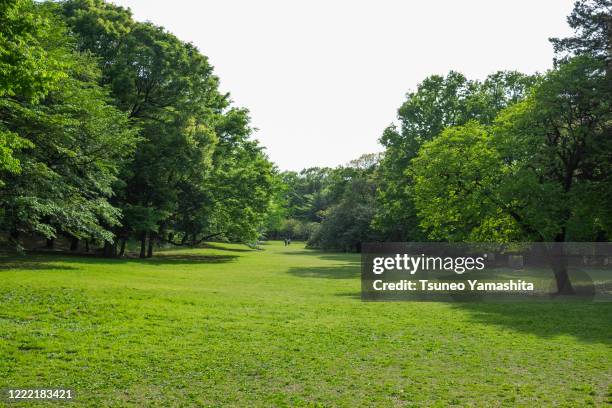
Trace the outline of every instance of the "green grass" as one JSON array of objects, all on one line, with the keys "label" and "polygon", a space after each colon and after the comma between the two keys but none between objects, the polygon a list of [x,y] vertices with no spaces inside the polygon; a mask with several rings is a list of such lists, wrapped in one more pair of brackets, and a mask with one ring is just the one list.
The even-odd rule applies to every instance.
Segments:
[{"label": "green grass", "polygon": [[402,302],[390,303],[364,303],[359,300],[359,256],[308,251],[295,242],[288,248],[274,242],[257,251],[238,246],[217,244],[216,248],[168,251],[151,260],[114,260],[56,255],[30,255],[25,258],[0,258],[0,387],[68,387],[76,390],[78,406],[186,406],[192,405],[275,406],[551,406],[605,405],[612,401],[612,304],[503,304]]}]

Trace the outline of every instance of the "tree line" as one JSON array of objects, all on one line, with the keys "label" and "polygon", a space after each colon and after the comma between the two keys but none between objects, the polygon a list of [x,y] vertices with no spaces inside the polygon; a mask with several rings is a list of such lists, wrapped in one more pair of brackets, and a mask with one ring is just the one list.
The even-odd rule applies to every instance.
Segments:
[{"label": "tree line", "polygon": [[124,255],[128,239],[140,242],[140,257],[152,256],[156,244],[192,245],[213,238],[250,242],[256,240],[262,232],[276,183],[276,170],[252,136],[248,110],[232,105],[229,95],[219,91],[219,80],[207,58],[193,45],[182,41],[162,28],[151,23],[136,22],[128,10],[100,0],[76,0],[36,2],[29,0],[1,0],[0,5],[0,228],[8,245],[19,248],[28,236],[44,237],[50,247],[59,236],[69,241],[72,249],[90,245],[101,248],[106,256]]},{"label": "tree line", "polygon": [[608,0],[579,0],[567,20],[576,33],[573,37],[550,40],[555,50],[554,68],[541,74],[499,71],[482,80],[472,80],[457,72],[426,77],[399,107],[396,123],[385,129],[380,139],[384,153],[366,155],[338,168],[312,168],[297,172],[278,172],[252,137],[248,110],[233,105],[229,95],[219,90],[219,80],[207,58],[199,50],[152,23],[135,22],[129,10],[98,0],[66,0],[60,1],[0,0],[0,239],[18,249],[31,237],[42,237],[51,248],[59,237],[69,242],[72,250],[91,246],[109,256],[124,256],[127,243],[137,241],[141,257],[152,256],[156,245],[196,245],[212,238],[250,243],[262,238],[306,239],[311,247],[359,252],[362,241],[607,241],[612,237],[612,2]]},{"label": "tree line", "polygon": [[276,235],[307,239],[311,247],[357,251],[363,241],[480,241],[495,242],[528,241],[560,242],[573,241],[610,241],[612,233],[612,2],[608,0],[581,0],[576,3],[568,22],[575,32],[573,38],[551,39],[555,52],[554,68],[544,73],[531,75],[505,71],[493,73],[481,81],[469,79],[457,72],[427,77],[410,93],[398,111],[397,122],[386,129],[379,140],[386,150],[380,155],[368,155],[346,166],[283,173],[284,189],[275,193],[277,200],[285,203],[284,215],[269,218],[269,229]]}]

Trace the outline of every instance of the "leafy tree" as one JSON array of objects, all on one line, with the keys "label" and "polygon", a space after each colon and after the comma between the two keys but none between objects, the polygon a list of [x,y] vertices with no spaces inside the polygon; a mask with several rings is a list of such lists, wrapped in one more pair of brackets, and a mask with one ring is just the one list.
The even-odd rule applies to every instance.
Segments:
[{"label": "leafy tree", "polygon": [[[496,132],[499,136],[500,149],[506,161],[520,157],[524,166],[522,170],[540,185],[551,191],[537,200],[533,195],[529,207],[538,207],[538,202],[547,203],[556,209],[546,221],[529,221],[534,225],[543,224],[539,229],[543,239],[561,242],[571,240],[578,241],[600,239],[610,236],[610,215],[612,210],[610,196],[612,176],[612,142],[609,131],[611,112],[604,63],[586,56],[573,59],[556,70],[551,71],[526,101],[504,112],[497,121]],[[542,211],[547,209],[544,203]]]},{"label": "leafy tree", "polygon": [[184,43],[168,32],[150,23],[134,22],[128,10],[97,0],[70,0],[63,3],[63,13],[68,23],[79,36],[79,49],[97,54],[103,73],[103,83],[110,87],[116,104],[140,130],[140,140],[133,160],[122,172],[122,184],[117,195],[117,205],[124,210],[126,220],[117,233],[125,240],[133,234],[141,240],[141,256],[152,256],[154,243],[161,240],[179,244],[192,244],[214,237],[236,240],[255,240],[270,203],[272,166],[256,143],[250,139],[248,111],[230,107],[229,96],[218,91],[218,79],[208,61],[193,45]]},{"label": "leafy tree", "polygon": [[[177,212],[175,231],[185,231],[181,242],[192,244],[215,237],[222,237],[230,240],[254,242],[263,231],[275,187],[274,169],[256,142],[248,140],[248,127],[242,137],[237,138],[234,131],[228,132],[226,123],[217,129],[220,139],[212,161],[212,167],[204,179],[198,191],[192,196],[192,200],[187,199],[188,193],[178,202],[187,204],[195,199],[194,205]],[[245,110],[236,110],[227,117],[243,116],[245,127],[248,121]]]},{"label": "leafy tree", "polygon": [[95,61],[90,57],[73,52],[61,22],[54,19],[42,5],[37,12],[51,21],[55,31],[48,33],[44,43],[44,50],[53,61],[50,65],[64,67],[56,86],[48,89],[45,95],[27,99],[15,97],[2,100],[2,115],[5,128],[25,140],[30,148],[14,154],[21,167],[21,172],[0,172],[7,183],[0,193],[0,206],[2,213],[0,228],[9,231],[15,240],[20,232],[35,233],[51,239],[62,233],[72,238],[112,240],[111,226],[119,224],[119,211],[108,202],[113,194],[112,187],[118,173],[120,163],[130,155],[133,149],[134,138],[126,116],[108,104],[108,92],[97,84],[100,74]]},{"label": "leafy tree", "polygon": [[360,241],[374,239],[371,223],[376,208],[374,201],[375,184],[373,176],[380,160],[381,154],[366,154],[344,166],[333,168],[309,168],[298,172],[284,172],[279,174],[280,189],[278,201],[285,203],[284,219],[266,232],[269,237],[308,240],[308,246],[347,251],[360,250]]},{"label": "leafy tree", "polygon": [[264,229],[265,229],[264,234],[267,239],[280,239],[284,224],[288,217],[288,193],[289,185],[283,181],[283,174],[274,169],[271,188],[272,190],[269,208],[265,222]]},{"label": "leafy tree", "polygon": [[333,184],[331,179],[333,170],[329,168],[324,168],[314,167],[305,169],[298,173],[294,172],[284,172],[280,174],[281,179],[285,186],[285,195],[284,200],[287,204],[287,217],[296,219],[305,222],[321,222],[321,212],[329,205],[329,187]]},{"label": "leafy tree", "polygon": [[[415,204],[423,227],[430,238],[457,241],[496,241],[529,240],[563,242],[571,240],[591,240],[608,238],[611,232],[610,223],[612,207],[610,203],[612,145],[606,131],[610,116],[610,107],[605,98],[606,88],[603,63],[581,56],[548,73],[528,98],[503,110],[490,128],[474,122],[445,130],[440,136],[424,144],[412,164],[411,171],[415,181]],[[555,269],[559,293],[573,293],[572,287],[564,267]]]},{"label": "leafy tree", "polygon": [[552,38],[551,41],[557,53],[562,56],[561,60],[567,60],[568,56],[575,55],[589,55],[606,63],[609,78],[612,71],[612,1],[608,0],[580,0],[575,3],[573,11],[567,19],[569,25],[575,32],[575,36],[561,39],[556,38]]},{"label": "leafy tree", "polygon": [[308,246],[328,249],[334,249],[349,252],[360,252],[362,242],[368,242],[380,239],[373,230],[371,226],[376,210],[375,195],[376,187],[373,175],[379,160],[379,155],[369,154],[351,162],[348,166],[334,169],[331,178],[334,182],[330,185],[330,191],[335,191],[331,195],[333,199],[330,206],[324,211],[320,227],[313,231],[308,242]]},{"label": "leafy tree", "polygon": [[536,79],[516,72],[500,72],[490,75],[483,83],[468,80],[462,75],[456,72],[451,72],[445,77],[434,75],[427,78],[418,86],[416,91],[408,94],[407,99],[398,111],[399,126],[392,125],[385,130],[380,140],[385,148],[384,158],[381,162],[378,177],[379,188],[378,193],[379,210],[374,221],[376,227],[387,239],[399,241],[404,240],[421,240],[425,238],[421,233],[413,201],[412,182],[408,169],[410,162],[417,154],[421,145],[437,136],[447,127],[465,124],[471,120],[476,120],[486,124],[491,123],[498,111],[520,100]]},{"label": "leafy tree", "polygon": [[[35,103],[57,85],[58,81],[65,76],[62,68],[61,61],[51,55],[45,45],[49,37],[53,36],[53,29],[48,18],[38,11],[31,0],[1,0],[0,5],[0,171],[15,173],[20,171],[19,161],[15,156],[15,151],[32,146],[25,138],[7,128],[5,116],[10,104],[16,101],[21,101]],[[0,178],[0,187],[5,183]]]}]

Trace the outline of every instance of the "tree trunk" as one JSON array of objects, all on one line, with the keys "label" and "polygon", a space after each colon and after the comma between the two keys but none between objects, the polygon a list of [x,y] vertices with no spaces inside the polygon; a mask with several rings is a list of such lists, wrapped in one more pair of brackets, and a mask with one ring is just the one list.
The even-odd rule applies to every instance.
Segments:
[{"label": "tree trunk", "polygon": [[119,257],[123,257],[125,254],[126,244],[127,240],[126,238],[122,238],[121,241],[121,245],[119,255]]},{"label": "tree trunk", "polygon": [[149,236],[148,246],[147,257],[150,258],[153,256],[153,248],[156,237],[156,234],[152,233]]},{"label": "tree trunk", "polygon": [[19,239],[19,231],[15,228],[13,228],[10,232],[9,243],[15,248],[20,248]]},{"label": "tree trunk", "polygon": [[89,243],[89,239],[86,239],[85,242],[85,248],[86,252],[89,252],[90,250]]},{"label": "tree trunk", "polygon": [[53,249],[54,247],[54,242],[55,242],[54,238],[51,238],[46,240],[46,248],[49,249]]},{"label": "tree trunk", "polygon": [[556,282],[557,288],[557,294],[562,295],[574,295],[575,291],[571,283],[567,270],[567,264],[559,267],[553,267],[553,271],[555,275]]},{"label": "tree trunk", "polygon": [[147,233],[142,231],[140,239],[141,243],[140,253],[139,257],[141,258],[145,258],[146,256],[146,241]]},{"label": "tree trunk", "polygon": [[79,247],[79,239],[75,237],[72,237],[71,240],[70,250],[73,251],[77,251]]},{"label": "tree trunk", "polygon": [[550,258],[549,260],[555,277],[557,288],[557,294],[562,295],[573,295],[575,292],[570,280],[568,273],[568,264],[567,255],[565,249],[565,242],[555,242],[549,254]]},{"label": "tree trunk", "polygon": [[110,242],[106,241],[104,241],[104,248],[103,253],[105,257],[111,257],[112,255],[112,245]]}]

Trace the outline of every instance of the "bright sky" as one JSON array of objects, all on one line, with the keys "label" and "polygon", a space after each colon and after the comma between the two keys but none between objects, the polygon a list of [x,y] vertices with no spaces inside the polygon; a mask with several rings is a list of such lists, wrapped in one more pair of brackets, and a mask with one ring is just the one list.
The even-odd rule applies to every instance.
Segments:
[{"label": "bright sky", "polygon": [[255,136],[266,148],[268,155],[282,170],[297,170],[313,166],[334,166],[346,163],[362,154],[382,151],[378,139],[385,127],[395,120],[397,110],[408,91],[413,90],[422,79],[431,74],[444,74],[452,69],[464,73],[467,77],[480,79],[497,70],[543,71],[551,67],[553,52],[547,38],[568,35],[570,31],[565,19],[572,9],[573,0],[373,0],[367,1],[345,0],[215,0],[112,0],[117,4],[131,8],[137,21],[148,20],[163,26],[183,40],[194,43],[209,58],[221,80],[222,91],[230,91],[235,104],[250,109],[253,124],[258,130]]}]

